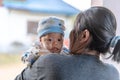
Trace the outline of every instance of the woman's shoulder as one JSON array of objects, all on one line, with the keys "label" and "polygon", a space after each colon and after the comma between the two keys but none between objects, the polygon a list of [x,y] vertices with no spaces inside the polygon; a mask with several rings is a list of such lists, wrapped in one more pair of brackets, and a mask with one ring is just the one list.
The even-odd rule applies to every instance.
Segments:
[{"label": "woman's shoulder", "polygon": [[44,64],[42,63],[46,64],[50,64],[48,63],[52,64],[50,63],[60,62],[58,61],[63,60],[67,58],[67,55],[54,54],[47,54],[40,56],[36,61],[35,63],[40,64]]},{"label": "woman's shoulder", "polygon": [[60,54],[56,54],[50,53],[52,54],[46,54],[39,57],[38,60],[43,60],[46,59],[44,60],[50,59],[48,60],[56,59],[64,57],[67,57],[67,55]]},{"label": "woman's shoulder", "polygon": [[116,67],[112,64],[105,63],[106,71],[107,69],[108,73],[111,73],[113,75],[119,76],[119,72]]},{"label": "woman's shoulder", "polygon": [[106,63],[104,63],[105,67],[108,69],[117,71],[116,67],[112,64]]}]

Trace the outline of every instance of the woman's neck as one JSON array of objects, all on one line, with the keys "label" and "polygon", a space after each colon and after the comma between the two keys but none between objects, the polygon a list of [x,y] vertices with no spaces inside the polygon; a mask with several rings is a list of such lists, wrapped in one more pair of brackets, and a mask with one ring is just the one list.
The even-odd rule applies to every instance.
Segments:
[{"label": "woman's neck", "polygon": [[99,57],[100,55],[100,53],[94,50],[91,50],[87,49],[83,51],[83,54],[87,54],[92,55]]}]

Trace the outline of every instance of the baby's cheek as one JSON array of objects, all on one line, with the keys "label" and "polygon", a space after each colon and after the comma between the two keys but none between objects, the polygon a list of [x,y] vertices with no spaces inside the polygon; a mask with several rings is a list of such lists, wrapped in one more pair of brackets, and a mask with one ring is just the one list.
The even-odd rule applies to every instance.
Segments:
[{"label": "baby's cheek", "polygon": [[51,48],[53,47],[51,43],[47,44],[46,43],[46,47],[49,51],[49,49],[53,49]]},{"label": "baby's cheek", "polygon": [[59,48],[63,46],[63,43],[58,43],[57,46]]}]

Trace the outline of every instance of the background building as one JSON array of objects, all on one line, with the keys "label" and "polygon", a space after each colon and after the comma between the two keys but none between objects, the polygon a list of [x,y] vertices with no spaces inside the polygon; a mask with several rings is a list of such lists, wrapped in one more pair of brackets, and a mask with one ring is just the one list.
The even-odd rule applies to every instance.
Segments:
[{"label": "background building", "polygon": [[2,4],[0,5],[3,5],[0,10],[1,11],[0,16],[1,17],[0,20],[3,22],[0,25],[0,26],[2,29],[0,31],[0,36],[2,36],[2,40],[0,42],[0,46],[2,47],[1,51],[6,52],[11,52],[11,51],[16,53],[17,50],[24,50],[29,47],[34,40],[37,39],[36,31],[37,29],[37,25],[40,19],[46,17],[51,16],[55,16],[60,18],[64,20],[65,20],[65,25],[67,29],[66,28],[65,36],[65,40],[67,47],[68,45],[68,39],[69,33],[73,25],[73,22],[74,18],[76,15],[80,10],[77,9],[73,7],[69,4],[68,4],[61,0],[1,0]]}]

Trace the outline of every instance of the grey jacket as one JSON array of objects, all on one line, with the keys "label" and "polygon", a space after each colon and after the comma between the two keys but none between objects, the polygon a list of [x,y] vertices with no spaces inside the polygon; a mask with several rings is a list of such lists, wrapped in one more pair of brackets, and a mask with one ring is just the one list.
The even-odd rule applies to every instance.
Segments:
[{"label": "grey jacket", "polygon": [[53,54],[49,54],[47,55],[41,56],[32,66],[31,68],[26,68],[21,74],[17,76],[15,80],[120,80],[119,78],[119,74],[117,70],[111,65],[101,62],[98,57],[90,55],[65,55]]}]

